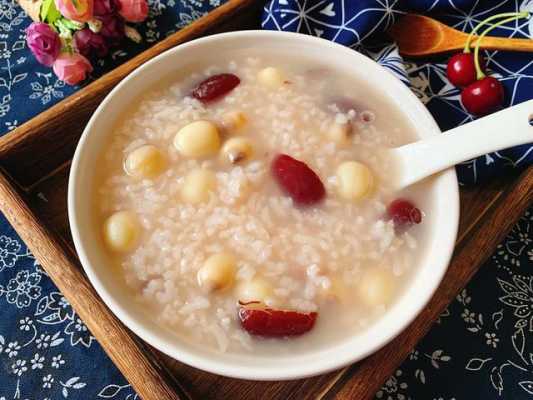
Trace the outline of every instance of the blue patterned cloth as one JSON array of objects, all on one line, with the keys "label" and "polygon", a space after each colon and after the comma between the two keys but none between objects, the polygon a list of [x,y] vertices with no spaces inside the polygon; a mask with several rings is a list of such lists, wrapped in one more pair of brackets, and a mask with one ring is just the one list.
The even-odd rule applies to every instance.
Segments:
[{"label": "blue patterned cloth", "polygon": [[[443,314],[432,330],[376,395],[377,400],[394,400],[533,399],[533,271],[530,267],[533,263],[533,215],[527,212],[476,277]],[[16,399],[41,400],[134,399],[138,397],[103,352],[98,344],[4,218],[0,217],[0,385],[0,400]],[[460,105],[458,92],[445,78],[445,57],[417,63],[402,60],[393,43],[387,42],[381,32],[408,8],[433,14],[452,26],[467,31],[486,16],[505,11],[533,10],[533,0],[407,0],[402,2],[395,0],[276,0],[266,5],[263,17],[264,28],[306,32],[338,41],[364,52],[388,68],[413,89],[434,115],[444,130],[471,120]],[[0,0],[0,132],[7,132],[79,89],[66,86],[55,78],[51,71],[35,62],[25,45],[23,30],[30,22],[13,0]],[[93,78],[123,62],[144,48],[192,21],[210,9],[219,5],[221,0],[150,0],[151,14],[146,24],[141,28],[147,42],[116,50],[95,69]],[[488,52],[489,68],[504,81],[507,89],[507,101],[514,104],[533,96],[532,83],[532,55]],[[522,166],[531,161],[530,148],[525,146],[483,157],[458,167],[462,181],[468,183],[500,173],[504,165]],[[532,36],[533,22],[520,21],[495,32],[507,36]]]}]

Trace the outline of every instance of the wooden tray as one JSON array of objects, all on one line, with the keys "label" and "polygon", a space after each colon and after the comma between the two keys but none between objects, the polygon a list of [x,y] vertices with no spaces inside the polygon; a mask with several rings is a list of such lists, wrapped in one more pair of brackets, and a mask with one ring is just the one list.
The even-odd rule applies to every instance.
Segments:
[{"label": "wooden tray", "polygon": [[163,355],[138,339],[117,320],[99,298],[81,271],[71,240],[66,212],[67,177],[71,158],[80,134],[90,115],[110,89],[137,66],[172,46],[214,32],[259,27],[259,15],[264,1],[248,0],[231,0],[224,5],[99,79],[0,139],[0,208],[117,366],[144,400],[189,399],[353,399],[371,399],[382,384],[429,329],[433,322],[472,276],[530,204],[533,196],[533,169],[526,170],[521,176],[509,176],[502,180],[461,191],[462,213],[459,236],[453,261],[438,291],[426,308],[402,334],[375,354],[352,366],[317,377],[287,382],[255,382],[225,378],[197,370]]}]

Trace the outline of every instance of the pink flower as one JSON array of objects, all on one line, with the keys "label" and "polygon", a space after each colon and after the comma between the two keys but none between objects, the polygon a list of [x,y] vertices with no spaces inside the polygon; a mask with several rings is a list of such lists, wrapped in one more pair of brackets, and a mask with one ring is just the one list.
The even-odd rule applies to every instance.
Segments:
[{"label": "pink flower", "polygon": [[140,22],[144,21],[147,17],[148,13],[148,5],[146,0],[117,0],[118,7],[119,13],[126,21],[133,22]]},{"label": "pink flower", "polygon": [[124,21],[119,16],[113,15],[104,15],[96,18],[102,23],[102,27],[99,34],[105,38],[109,46],[115,46],[123,39],[124,35]]},{"label": "pink flower", "polygon": [[108,46],[103,36],[100,35],[93,32],[90,29],[87,28],[77,31],[76,31],[73,37],[73,44],[76,50],[81,54],[86,57],[90,57],[95,54],[98,57],[104,57],[108,52]]},{"label": "pink flower", "polygon": [[87,22],[93,18],[93,0],[55,0],[55,5],[59,11],[65,18],[80,22]]},{"label": "pink flower", "polygon": [[61,47],[61,42],[57,33],[47,24],[39,22],[32,22],[26,30],[26,38],[28,46],[34,55],[38,62],[49,67],[51,66],[59,54]]},{"label": "pink flower", "polygon": [[97,16],[112,14],[115,12],[116,7],[114,1],[115,0],[94,0],[94,15]]},{"label": "pink flower", "polygon": [[71,53],[61,53],[53,64],[53,70],[57,77],[70,85],[74,85],[80,82],[86,78],[87,73],[90,73],[93,69],[89,61],[83,56],[77,53],[69,54]]}]

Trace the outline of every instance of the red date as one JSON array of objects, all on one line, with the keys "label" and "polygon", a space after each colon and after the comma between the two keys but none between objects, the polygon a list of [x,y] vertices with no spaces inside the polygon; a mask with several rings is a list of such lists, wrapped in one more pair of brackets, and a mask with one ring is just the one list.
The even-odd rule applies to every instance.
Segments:
[{"label": "red date", "polygon": [[272,172],[277,182],[292,199],[297,205],[311,205],[319,202],[326,196],[325,188],[317,174],[303,162],[295,159],[285,154],[280,154],[272,161]]},{"label": "red date", "polygon": [[407,227],[411,225],[418,224],[422,221],[422,214],[420,210],[414,205],[409,201],[401,198],[393,201],[388,205],[387,212],[388,216],[392,219],[396,228]]},{"label": "red date", "polygon": [[239,319],[243,328],[249,333],[253,335],[258,335],[268,337],[273,337],[294,336],[303,334],[311,330],[314,326],[317,316],[316,312],[303,313],[294,311],[278,310],[267,308],[243,307],[242,305],[239,309]]},{"label": "red date", "polygon": [[230,92],[240,84],[240,79],[236,75],[228,73],[221,73],[223,74],[214,75],[201,82],[197,87],[192,90],[191,95],[198,100],[205,104],[218,100]]}]

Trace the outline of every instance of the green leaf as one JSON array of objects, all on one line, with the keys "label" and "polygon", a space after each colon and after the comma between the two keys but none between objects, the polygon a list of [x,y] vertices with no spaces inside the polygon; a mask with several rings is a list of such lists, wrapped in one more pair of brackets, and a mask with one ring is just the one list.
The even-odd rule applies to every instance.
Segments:
[{"label": "green leaf", "polygon": [[57,29],[59,32],[59,36],[65,39],[70,39],[72,38],[72,34],[71,30],[67,27],[65,26],[64,21],[66,21],[62,18],[55,21],[54,25]]},{"label": "green leaf", "polygon": [[41,21],[45,21],[47,18],[48,13],[51,6],[52,3],[53,5],[53,0],[44,0],[42,4],[41,3],[40,13],[40,17]]},{"label": "green leaf", "polygon": [[53,23],[60,18],[61,18],[61,15],[57,9],[55,5],[54,0],[44,0],[41,6],[40,13],[40,17],[41,21],[47,22],[49,23]]},{"label": "green leaf", "polygon": [[74,30],[78,30],[82,29],[85,25],[85,23],[83,23],[62,18],[61,20],[63,21],[63,25],[69,29]]},{"label": "green leaf", "polygon": [[56,27],[59,32],[60,37],[67,39],[71,39],[74,31],[82,29],[85,25],[85,23],[81,23],[63,18],[60,18],[54,22],[54,26]]}]

